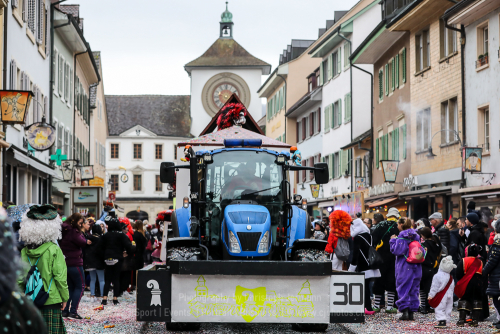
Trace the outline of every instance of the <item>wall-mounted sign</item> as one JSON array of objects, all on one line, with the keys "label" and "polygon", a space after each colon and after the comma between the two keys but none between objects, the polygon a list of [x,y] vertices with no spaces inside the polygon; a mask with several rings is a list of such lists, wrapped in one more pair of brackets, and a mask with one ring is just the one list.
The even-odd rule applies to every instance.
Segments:
[{"label": "wall-mounted sign", "polygon": [[394,192],[394,185],[389,183],[385,183],[383,184],[374,186],[369,188],[369,190],[368,194],[371,198],[371,196],[376,196]]},{"label": "wall-mounted sign", "polygon": [[482,156],[482,148],[478,147],[463,147],[462,159],[463,165],[462,167],[464,172],[482,172],[481,166]]},{"label": "wall-mounted sign", "polygon": [[405,190],[410,191],[414,186],[418,185],[418,177],[411,174],[408,174],[410,175],[406,178],[404,178],[403,185]]},{"label": "wall-mounted sign", "polygon": [[89,181],[89,186],[99,186],[104,187],[104,179],[96,176],[94,178]]},{"label": "wall-mounted sign", "polygon": [[34,123],[27,128],[26,134],[28,142],[32,148],[38,151],[44,151],[50,149],[54,143],[56,139],[56,135],[55,128],[50,125],[45,123],[42,127],[42,123]]},{"label": "wall-mounted sign", "polygon": [[97,188],[93,188],[85,189],[79,188],[81,189],[75,189],[74,199],[74,203],[94,203],[98,201],[98,190]]},{"label": "wall-mounted sign", "polygon": [[397,173],[398,171],[399,161],[397,160],[381,160],[383,172],[385,180],[385,182],[394,183],[396,182]]},{"label": "wall-mounted sign", "polygon": [[89,165],[81,167],[81,180],[90,180],[94,178],[94,176],[93,165]]},{"label": "wall-mounted sign", "polygon": [[64,182],[65,181],[71,181],[73,178],[73,172],[75,164],[75,161],[73,160],[66,160],[61,162],[61,168]]},{"label": "wall-mounted sign", "polygon": [[14,91],[2,90],[0,93],[0,102],[1,116],[2,122],[10,124],[24,124],[25,120],[33,94],[31,91]]},{"label": "wall-mounted sign", "polygon": [[320,185],[316,184],[310,184],[310,188],[311,192],[313,198],[318,198],[319,196]]},{"label": "wall-mounted sign", "polygon": [[67,155],[65,155],[61,154],[61,149],[57,149],[55,155],[51,155],[50,158],[51,161],[55,161],[58,167],[62,165],[62,161],[67,160]]},{"label": "wall-mounted sign", "polygon": [[128,175],[125,173],[120,176],[120,180],[124,183],[126,183],[128,180]]},{"label": "wall-mounted sign", "polygon": [[355,180],[355,191],[363,191],[367,189],[368,189],[367,184],[367,178],[365,177],[356,177]]}]

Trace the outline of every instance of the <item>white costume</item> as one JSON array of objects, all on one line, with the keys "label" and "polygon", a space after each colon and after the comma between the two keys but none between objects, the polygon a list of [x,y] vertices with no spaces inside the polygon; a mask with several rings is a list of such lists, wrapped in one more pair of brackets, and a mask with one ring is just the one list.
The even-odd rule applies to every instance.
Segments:
[{"label": "white costume", "polygon": [[[441,260],[439,269],[437,273],[433,278],[431,288],[429,294],[429,298],[434,298],[436,294],[444,289],[448,283],[450,278],[450,273],[456,266],[454,264],[451,256],[447,256]],[[455,284],[452,278],[452,281],[446,293],[442,299],[440,303],[435,309],[435,316],[437,321],[444,320],[448,322],[451,321],[451,314],[453,306],[453,293]]]}]

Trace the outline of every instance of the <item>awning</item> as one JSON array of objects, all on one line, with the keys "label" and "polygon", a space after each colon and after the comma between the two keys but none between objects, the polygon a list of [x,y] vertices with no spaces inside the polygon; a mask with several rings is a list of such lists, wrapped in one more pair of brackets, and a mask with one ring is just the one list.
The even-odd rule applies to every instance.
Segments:
[{"label": "awning", "polygon": [[398,199],[397,195],[396,197],[391,197],[377,201],[370,203],[369,202],[369,207],[371,208],[387,204],[388,203]]},{"label": "awning", "polygon": [[439,187],[423,189],[414,191],[405,192],[399,193],[399,197],[401,198],[410,197],[416,197],[426,195],[446,194],[449,193],[456,193],[458,189],[458,186],[442,186],[444,187]]},{"label": "awning", "polygon": [[46,166],[27,156],[16,150],[13,150],[14,156],[15,159],[38,170],[52,176],[56,176],[56,172],[52,169]]},{"label": "awning", "polygon": [[333,206],[334,205],[333,200],[331,201],[327,201],[318,203],[318,207],[322,208],[327,207]]},{"label": "awning", "polygon": [[463,195],[462,198],[466,199],[471,199],[481,197],[486,197],[490,196],[495,197],[499,195],[500,195],[500,191],[496,191],[498,192],[479,193]]}]

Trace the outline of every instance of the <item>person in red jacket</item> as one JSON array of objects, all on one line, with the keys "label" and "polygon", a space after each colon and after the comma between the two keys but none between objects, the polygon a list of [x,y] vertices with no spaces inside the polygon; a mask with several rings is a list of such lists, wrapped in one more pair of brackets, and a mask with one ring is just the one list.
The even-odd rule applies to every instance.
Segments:
[{"label": "person in red jacket", "polygon": [[82,232],[82,225],[84,220],[81,214],[77,213],[73,213],[70,217],[68,217],[62,225],[62,238],[59,242],[59,245],[65,257],[67,268],[67,280],[70,298],[67,303],[65,308],[62,313],[62,316],[80,320],[83,319],[77,313],[80,300],[83,295],[85,286],[85,276],[83,268],[83,255],[82,250],[87,244],[91,244],[91,240],[86,240]]}]

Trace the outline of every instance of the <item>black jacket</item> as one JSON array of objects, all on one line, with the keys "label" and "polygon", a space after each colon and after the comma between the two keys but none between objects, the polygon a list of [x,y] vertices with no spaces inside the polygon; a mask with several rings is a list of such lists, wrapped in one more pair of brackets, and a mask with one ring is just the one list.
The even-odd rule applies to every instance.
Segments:
[{"label": "black jacket", "polygon": [[480,253],[483,263],[486,261],[487,254],[486,250],[487,240],[483,232],[483,227],[479,224],[477,224],[470,227],[470,233],[466,240],[465,245],[465,247],[473,243],[477,245],[481,246],[482,249]]},{"label": "black jacket", "polygon": [[487,295],[492,296],[499,296],[500,294],[499,284],[500,280],[500,240],[496,240],[490,249],[488,256],[488,260],[486,264],[483,269],[483,276],[488,277],[488,286],[486,292]]},{"label": "black jacket", "polygon": [[425,257],[425,261],[422,264],[422,269],[427,268],[433,269],[437,272],[441,258],[441,245],[437,243],[433,240],[428,240],[423,241],[422,245],[427,248],[427,252]]},{"label": "black jacket", "polygon": [[[399,235],[399,230],[397,226],[397,221],[384,221],[379,223],[378,223],[372,231],[373,242],[373,246],[382,257],[384,262],[383,266],[386,267],[386,266],[391,267],[394,271],[395,263],[395,257],[390,251],[390,239],[392,235]],[[377,249],[377,246],[382,242],[383,242],[382,246]]]},{"label": "black jacket", "polygon": [[100,238],[98,245],[98,254],[102,255],[102,260],[109,259],[109,258],[116,259],[123,259],[123,252],[126,251],[130,257],[134,252],[134,247],[129,239],[125,234],[120,231],[109,231]]},{"label": "black jacket", "polygon": [[134,257],[134,270],[142,269],[144,266],[144,255],[145,249],[147,245],[147,241],[146,237],[142,235],[142,233],[138,231],[134,231],[133,237],[133,241],[134,239],[136,245],[136,249]]},{"label": "black jacket", "polygon": [[438,236],[441,242],[446,248],[448,251],[449,253],[450,247],[450,233],[449,229],[445,227],[444,222],[442,222],[435,228],[435,232]]},{"label": "black jacket", "polygon": [[83,263],[84,265],[84,269],[93,269],[102,270],[105,268],[105,264],[102,259],[102,257],[98,253],[98,247],[99,241],[101,236],[95,235],[85,234],[86,239],[91,241],[93,244],[87,245],[84,249],[84,259]]},{"label": "black jacket", "polygon": [[450,242],[449,255],[451,255],[454,263],[457,264],[464,256],[465,255],[460,253],[462,253],[464,248],[464,244],[461,237],[459,233],[460,229],[450,230]]},{"label": "black jacket", "polygon": [[362,272],[367,270],[372,269],[368,264],[367,259],[368,259],[370,242],[374,245],[372,236],[368,233],[363,233],[356,236],[353,240],[353,253],[352,251],[353,256],[351,264],[356,266],[356,272]]}]

